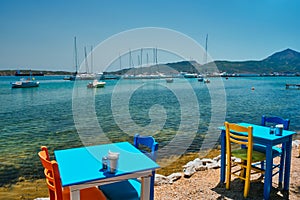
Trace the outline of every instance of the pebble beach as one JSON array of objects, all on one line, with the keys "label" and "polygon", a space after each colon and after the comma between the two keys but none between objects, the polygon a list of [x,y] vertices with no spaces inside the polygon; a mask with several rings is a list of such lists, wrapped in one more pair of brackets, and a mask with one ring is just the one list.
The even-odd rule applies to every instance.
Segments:
[{"label": "pebble beach", "polygon": [[[155,186],[155,200],[197,200],[201,199],[205,200],[238,199],[243,199],[243,183],[238,179],[232,178],[231,186],[231,190],[226,190],[225,184],[219,183],[220,175],[220,169],[211,169],[204,171],[199,171],[193,175],[189,178],[181,178],[172,184],[166,184],[158,186]],[[290,185],[289,196],[284,196],[278,188],[278,175],[273,177],[272,182],[271,199],[289,199],[293,200],[300,199],[300,163],[299,152],[298,148],[294,147],[293,146],[292,155],[290,179]],[[258,200],[263,200],[263,181],[257,180],[253,178],[250,187],[250,191],[249,195],[247,199]]]}]

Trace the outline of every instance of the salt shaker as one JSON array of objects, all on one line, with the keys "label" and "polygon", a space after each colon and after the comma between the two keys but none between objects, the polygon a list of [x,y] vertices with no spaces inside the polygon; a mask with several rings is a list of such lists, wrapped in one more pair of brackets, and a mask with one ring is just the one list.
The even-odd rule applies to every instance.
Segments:
[{"label": "salt shaker", "polygon": [[270,134],[274,134],[274,127],[272,125],[270,128]]},{"label": "salt shaker", "polygon": [[108,168],[108,158],[105,156],[103,156],[102,159],[102,167],[103,171],[106,171]]}]

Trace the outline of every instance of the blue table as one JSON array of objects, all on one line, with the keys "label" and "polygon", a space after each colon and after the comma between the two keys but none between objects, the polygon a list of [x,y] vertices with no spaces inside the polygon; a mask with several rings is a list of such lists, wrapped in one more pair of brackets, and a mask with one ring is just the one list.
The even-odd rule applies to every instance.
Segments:
[{"label": "blue table", "polygon": [[[71,193],[71,199],[80,199],[80,189],[82,189],[111,183],[128,179],[137,178],[141,177],[142,179],[141,195],[142,199],[149,199],[150,189],[150,178],[152,174],[152,170],[159,168],[159,165],[142,153],[134,146],[127,142],[123,142],[119,143],[115,143],[93,146],[54,151],[55,157],[58,164],[63,188],[69,185]],[[109,150],[113,152],[119,152],[118,168],[115,174],[102,171],[102,157],[108,154]],[[116,188],[117,193],[118,188]]]},{"label": "blue table", "polygon": [[[285,163],[283,172],[279,172],[284,174],[284,186],[283,190],[287,191],[289,190],[290,172],[291,160],[292,140],[292,136],[297,132],[283,130],[282,136],[277,136],[274,134],[270,134],[270,128],[262,126],[246,123],[240,123],[238,124],[246,127],[251,126],[253,127],[253,133],[254,143],[261,144],[266,146],[266,166],[264,180],[264,199],[270,199],[270,193],[272,185],[272,172],[273,162],[272,147],[279,144],[282,144],[282,154]],[[226,138],[225,127],[219,127],[221,130],[221,171],[220,182],[225,182],[226,157]]]}]

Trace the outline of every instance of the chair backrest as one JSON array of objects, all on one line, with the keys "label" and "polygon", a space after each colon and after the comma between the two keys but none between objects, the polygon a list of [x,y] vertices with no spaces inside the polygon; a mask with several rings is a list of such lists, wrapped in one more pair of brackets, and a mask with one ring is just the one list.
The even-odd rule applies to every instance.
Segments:
[{"label": "chair backrest", "polygon": [[288,130],[289,128],[290,120],[288,119],[284,119],[280,117],[274,116],[275,117],[270,117],[262,116],[262,120],[261,124],[262,126],[273,125],[273,126],[279,124],[283,124],[283,128],[284,130]]},{"label": "chair backrest", "polygon": [[44,168],[44,173],[46,177],[46,181],[49,191],[50,200],[62,200],[63,198],[62,185],[61,186],[60,176],[58,168],[58,165],[56,161],[50,161],[50,159],[47,147],[43,146],[42,145],[41,150],[38,154],[39,157]]},{"label": "chair backrest", "polygon": [[[156,161],[157,156],[158,144],[152,136],[140,136],[139,134],[135,134],[134,139],[134,146],[139,149],[149,157],[153,160]],[[154,188],[155,174],[155,170],[153,170],[152,173],[150,185],[150,200],[153,200],[154,198]],[[146,148],[146,149],[144,148],[145,146]]]},{"label": "chair backrest", "polygon": [[135,134],[134,139],[134,146],[139,149],[147,155],[153,160],[156,161],[157,156],[158,144],[152,136],[140,136],[139,134]]},{"label": "chair backrest", "polygon": [[251,126],[247,127],[239,126],[241,125],[225,122],[226,134],[226,152],[229,159],[231,156],[231,144],[233,143],[246,146],[247,148],[247,162],[248,162],[252,163],[252,159],[253,139],[253,133],[252,135],[253,127]]}]

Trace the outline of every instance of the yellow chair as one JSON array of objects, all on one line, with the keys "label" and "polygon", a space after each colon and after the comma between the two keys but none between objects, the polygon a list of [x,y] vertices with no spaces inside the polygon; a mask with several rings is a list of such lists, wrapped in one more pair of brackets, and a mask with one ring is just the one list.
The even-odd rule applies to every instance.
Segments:
[{"label": "yellow chair", "polygon": [[[45,169],[44,168],[44,173],[46,177],[46,181],[49,191],[50,200],[70,200],[70,192],[69,187],[65,187],[63,188],[61,184],[60,173],[59,175],[58,165],[56,161],[50,161],[50,158],[47,147],[43,146],[42,145],[41,150],[38,154],[42,164]],[[80,199],[91,200],[106,200],[106,198],[104,194],[97,188],[95,187],[91,187],[93,188],[89,188],[81,190],[80,191]]]},{"label": "yellow chair", "polygon": [[[264,171],[252,165],[252,163],[262,161],[266,159],[266,155],[264,153],[253,151],[253,137],[252,132],[253,128],[251,126],[247,127],[244,127],[237,124],[232,124],[225,121],[226,135],[226,189],[230,189],[231,174],[245,181],[244,191],[244,195],[245,199],[248,196],[250,187],[250,178],[251,174],[264,173]],[[246,145],[246,148],[242,148],[234,149],[232,148],[232,144]],[[241,167],[241,168],[231,173],[231,169],[233,165],[237,165]],[[241,159],[241,162],[236,162],[231,159],[232,156]]]}]

